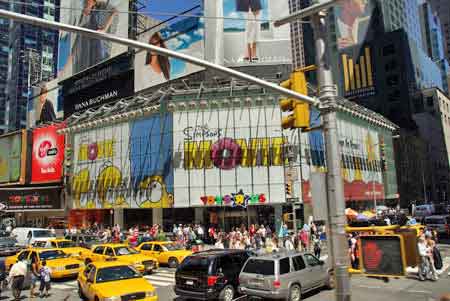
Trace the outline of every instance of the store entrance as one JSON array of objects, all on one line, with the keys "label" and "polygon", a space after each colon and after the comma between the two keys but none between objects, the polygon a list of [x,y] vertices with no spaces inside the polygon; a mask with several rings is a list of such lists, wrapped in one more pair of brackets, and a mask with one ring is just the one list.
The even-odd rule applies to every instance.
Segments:
[{"label": "store entrance", "polygon": [[125,229],[129,229],[131,227],[137,225],[141,227],[138,228],[142,228],[141,226],[150,226],[150,228],[153,224],[153,220],[152,209],[125,209],[124,212],[124,225]]},{"label": "store entrance", "polygon": [[204,212],[204,219],[214,224],[222,230],[229,232],[236,227],[241,227],[243,224],[247,229],[249,225],[254,224],[269,226],[273,227],[275,224],[274,207],[270,206],[248,206],[247,208],[237,207],[217,207],[207,208]]}]

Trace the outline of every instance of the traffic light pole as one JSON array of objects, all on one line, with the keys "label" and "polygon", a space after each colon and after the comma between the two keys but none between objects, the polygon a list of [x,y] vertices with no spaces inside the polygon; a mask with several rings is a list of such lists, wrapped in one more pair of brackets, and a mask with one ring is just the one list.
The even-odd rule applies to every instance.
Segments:
[{"label": "traffic light pole", "polygon": [[320,103],[320,109],[323,121],[323,130],[325,143],[327,170],[327,196],[328,218],[328,231],[330,256],[332,261],[335,275],[336,297],[336,301],[351,301],[350,280],[348,271],[349,259],[347,252],[348,246],[346,238],[345,225],[346,221],[345,214],[345,206],[343,182],[340,165],[341,159],[340,147],[338,139],[336,109],[337,88],[334,83],[329,56],[327,52],[327,29],[326,22],[327,16],[321,12],[312,17],[312,23],[314,31],[316,51],[316,64],[318,68],[319,97]]}]

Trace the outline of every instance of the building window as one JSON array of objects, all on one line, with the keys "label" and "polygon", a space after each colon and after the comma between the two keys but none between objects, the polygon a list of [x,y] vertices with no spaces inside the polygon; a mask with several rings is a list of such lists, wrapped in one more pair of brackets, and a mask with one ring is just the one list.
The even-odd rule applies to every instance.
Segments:
[{"label": "building window", "polygon": [[434,103],[433,98],[434,97],[430,96],[426,98],[427,104],[429,106],[433,106]]},{"label": "building window", "polygon": [[393,44],[389,44],[391,45],[388,45],[384,47],[383,48],[383,56],[387,56],[395,54],[395,46]]}]

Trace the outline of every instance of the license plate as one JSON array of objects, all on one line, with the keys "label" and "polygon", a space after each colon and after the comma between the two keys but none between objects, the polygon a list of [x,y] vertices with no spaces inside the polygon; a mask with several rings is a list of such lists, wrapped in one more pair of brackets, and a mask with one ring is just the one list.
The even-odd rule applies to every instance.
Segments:
[{"label": "license plate", "polygon": [[257,281],[249,281],[249,285],[252,286],[260,287],[262,284],[261,282]]},{"label": "license plate", "polygon": [[191,280],[187,280],[186,283],[186,285],[191,285],[191,286],[195,283]]}]

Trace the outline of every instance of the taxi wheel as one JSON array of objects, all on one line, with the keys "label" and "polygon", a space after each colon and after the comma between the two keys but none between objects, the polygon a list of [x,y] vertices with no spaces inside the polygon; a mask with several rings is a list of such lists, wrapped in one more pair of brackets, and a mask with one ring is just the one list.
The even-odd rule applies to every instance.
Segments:
[{"label": "taxi wheel", "polygon": [[87,300],[83,292],[82,291],[80,284],[78,282],[78,294],[81,300]]},{"label": "taxi wheel", "polygon": [[178,260],[175,258],[170,258],[168,261],[168,266],[171,268],[177,268],[179,263],[178,264]]}]

